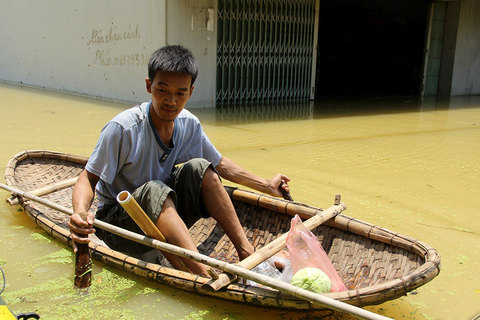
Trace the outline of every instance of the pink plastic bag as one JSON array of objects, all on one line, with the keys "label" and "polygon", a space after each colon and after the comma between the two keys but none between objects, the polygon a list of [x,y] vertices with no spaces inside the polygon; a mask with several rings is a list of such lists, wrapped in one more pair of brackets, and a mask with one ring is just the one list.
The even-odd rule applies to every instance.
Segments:
[{"label": "pink plastic bag", "polygon": [[315,267],[321,269],[330,279],[332,283],[332,292],[346,291],[347,289],[318,240],[313,233],[304,226],[299,216],[297,214],[291,221],[291,227],[288,233],[286,243],[288,250],[293,273],[294,275],[297,271],[306,267]]}]

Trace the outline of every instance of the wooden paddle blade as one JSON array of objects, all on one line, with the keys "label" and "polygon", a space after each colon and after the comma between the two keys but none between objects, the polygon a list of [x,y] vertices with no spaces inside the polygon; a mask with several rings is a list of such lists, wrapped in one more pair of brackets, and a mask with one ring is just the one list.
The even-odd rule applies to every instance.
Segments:
[{"label": "wooden paddle blade", "polygon": [[75,267],[75,275],[74,284],[75,288],[86,288],[90,287],[91,283],[92,271],[92,266],[93,268],[92,261],[90,255],[88,244],[77,244],[77,249]]},{"label": "wooden paddle blade", "polygon": [[[90,287],[91,283],[92,269],[92,262],[91,258],[88,244],[81,243],[77,243],[77,249],[75,265],[75,275],[74,284],[75,288],[86,288]],[[83,220],[87,219],[88,213],[84,212],[79,214]],[[89,236],[86,235],[80,235],[85,238]]]}]

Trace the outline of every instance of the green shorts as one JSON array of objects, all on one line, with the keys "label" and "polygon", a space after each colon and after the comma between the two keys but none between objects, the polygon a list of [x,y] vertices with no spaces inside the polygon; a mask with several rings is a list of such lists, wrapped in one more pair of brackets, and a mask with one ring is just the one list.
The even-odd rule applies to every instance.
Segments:
[{"label": "green shorts", "polygon": [[[178,213],[189,229],[199,218],[206,218],[210,216],[204,207],[201,195],[201,186],[205,172],[209,167],[216,172],[213,166],[208,160],[200,159],[193,159],[176,168],[165,182],[156,180],[148,182],[136,189],[132,194],[135,199],[154,223],[156,222],[162,210],[165,201],[169,195],[174,203]],[[103,221],[140,234],[145,234],[141,230],[125,211],[121,205],[117,204],[109,207],[104,207],[96,212],[96,218]],[[106,243],[111,248],[137,257],[152,249],[149,247],[96,228],[96,235]]]}]

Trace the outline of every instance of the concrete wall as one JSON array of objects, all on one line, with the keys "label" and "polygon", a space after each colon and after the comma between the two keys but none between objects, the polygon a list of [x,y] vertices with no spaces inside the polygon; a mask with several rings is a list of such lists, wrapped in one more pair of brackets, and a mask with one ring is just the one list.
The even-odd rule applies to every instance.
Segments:
[{"label": "concrete wall", "polygon": [[46,1],[24,0],[0,0],[0,80],[95,96],[110,99],[134,102],[144,101],[150,98],[145,88],[148,59],[153,51],[167,43],[174,44],[180,43],[190,48],[199,60],[200,68],[199,78],[189,106],[210,106],[215,103],[216,20],[215,0],[141,0],[137,1],[123,0],[84,0],[80,1],[68,0],[50,0]]},{"label": "concrete wall", "polygon": [[167,2],[167,27],[166,36],[168,44],[180,44],[190,49],[196,58],[199,65],[199,76],[194,85],[194,92],[187,106],[194,107],[211,107],[215,106],[216,83],[216,55],[217,33],[217,0],[171,0]]},{"label": "concrete wall", "polygon": [[0,41],[2,49],[0,53],[0,79],[15,82],[125,101],[141,101],[147,97],[144,80],[147,74],[147,64],[151,52],[158,47],[165,44],[165,0],[143,0],[139,1],[117,0],[94,1],[53,0],[46,1],[22,0],[10,1],[0,1]]},{"label": "concrete wall", "polygon": [[[199,62],[200,72],[189,107],[207,107],[215,105],[216,78],[217,0],[99,0],[50,0],[46,1],[24,0],[0,0],[0,80],[14,82],[117,100],[137,102],[149,99],[144,82],[147,72],[148,58],[153,51],[164,44],[181,44],[191,49]],[[451,95],[480,95],[480,36],[477,32],[480,28],[480,0],[461,0],[458,30],[451,86]]]},{"label": "concrete wall", "polygon": [[459,21],[454,65],[452,81],[451,95],[476,95],[480,94],[480,17],[480,0],[461,0],[460,5]]}]

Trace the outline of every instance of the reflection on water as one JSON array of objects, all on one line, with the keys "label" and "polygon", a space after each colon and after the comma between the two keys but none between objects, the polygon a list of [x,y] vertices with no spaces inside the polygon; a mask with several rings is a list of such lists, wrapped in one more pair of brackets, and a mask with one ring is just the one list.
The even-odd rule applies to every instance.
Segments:
[{"label": "reflection on water", "polygon": [[[322,207],[329,206],[338,192],[348,207],[345,214],[421,240],[438,249],[442,258],[442,270],[438,277],[407,296],[366,309],[397,319],[469,319],[480,312],[476,303],[480,296],[480,280],[478,274],[480,267],[480,223],[478,219],[480,204],[480,97],[453,97],[448,100],[411,97],[358,97],[354,99],[324,99],[311,103],[298,103],[241,107],[226,106],[216,109],[191,109],[199,117],[208,136],[222,153],[251,171],[268,178],[281,171],[291,178],[292,195],[295,200]],[[264,309],[203,297],[140,279],[109,268],[97,261],[94,267],[94,281],[101,292],[94,292],[90,299],[82,297],[72,298],[73,256],[63,245],[51,239],[15,208],[0,200],[0,265],[6,271],[8,302],[15,312],[37,311],[45,319],[84,319],[80,310],[87,309],[98,318],[146,319],[153,318],[173,319],[242,320],[261,318],[265,320],[310,319],[316,315]],[[46,149],[87,156],[92,150],[105,123],[130,105],[0,84],[0,173],[11,156],[23,150]],[[2,191],[0,195],[4,199],[9,195]]]},{"label": "reflection on water", "polygon": [[217,105],[215,109],[215,117],[218,122],[234,122],[238,123],[247,122],[276,121],[290,120],[305,119],[309,119],[313,118],[314,110],[314,106],[313,102],[297,102],[294,101],[290,102],[275,103],[263,104],[257,104]]},{"label": "reflection on water", "polygon": [[217,105],[215,109],[205,110],[199,110],[193,109],[192,112],[201,114],[214,113],[214,121],[221,122],[240,123],[316,119],[320,118],[354,116],[368,115],[390,113],[409,112],[432,111],[477,107],[480,105],[480,96],[441,97],[431,96],[358,96],[350,97],[331,97],[319,99],[315,101],[290,101],[274,103],[258,104],[249,104]]}]

